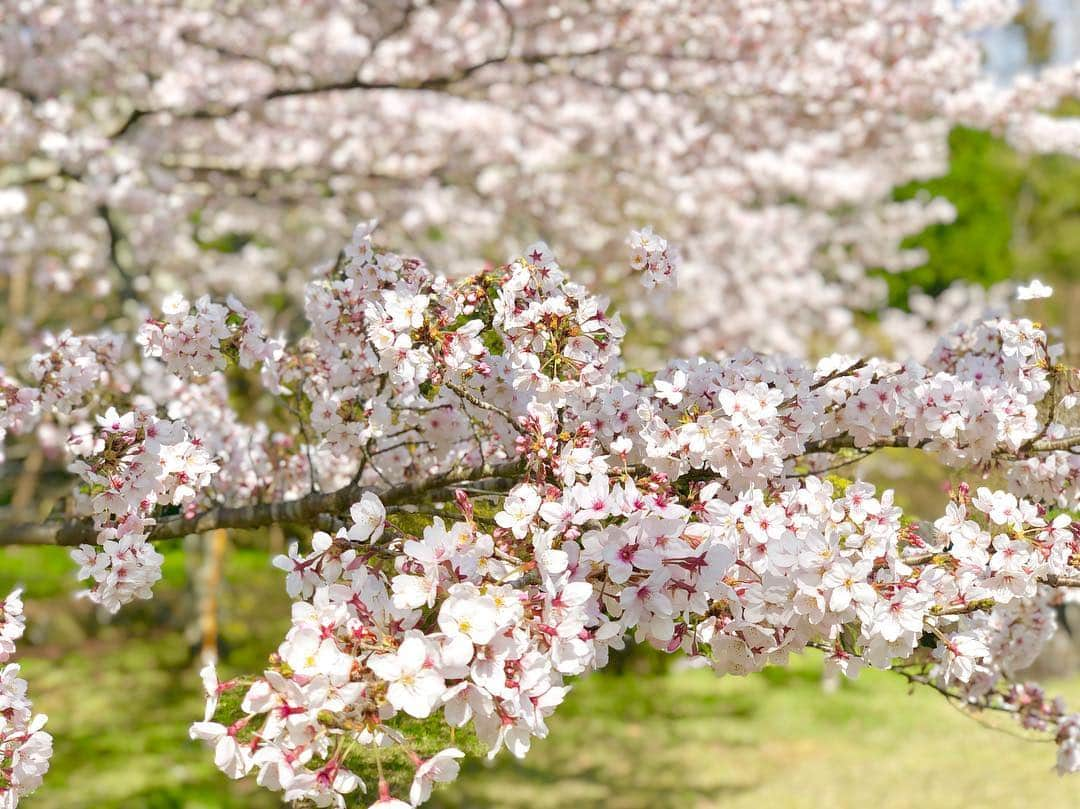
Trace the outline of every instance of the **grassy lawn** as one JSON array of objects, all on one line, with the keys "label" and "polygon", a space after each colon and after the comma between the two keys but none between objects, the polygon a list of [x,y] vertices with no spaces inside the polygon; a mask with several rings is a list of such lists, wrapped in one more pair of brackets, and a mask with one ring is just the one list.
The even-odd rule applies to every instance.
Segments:
[{"label": "grassy lawn", "polygon": [[[742,679],[717,679],[706,671],[683,671],[665,675],[596,675],[582,680],[551,722],[552,737],[536,743],[527,760],[470,761],[458,783],[435,794],[434,807],[603,807],[613,809],[657,807],[896,807],[1080,807],[1080,779],[1060,779],[1051,772],[1054,746],[1016,737],[1009,725],[988,718],[997,729],[982,726],[928,691],[911,694],[897,677],[871,672],[829,696],[820,691],[818,660],[808,656],[789,668]],[[190,807],[263,809],[281,804],[250,782],[230,783],[213,768],[208,752],[186,738],[187,725],[203,711],[198,679],[182,628],[156,628],[158,612],[180,609],[184,568],[180,553],[172,552],[159,598],[124,618],[122,625],[98,626],[84,605],[73,611],[57,582],[66,563],[45,559],[57,551],[16,550],[0,558],[0,586],[19,580],[28,585],[35,642],[21,657],[37,708],[49,714],[57,750],[45,786],[23,804],[29,809],[96,809]],[[229,556],[223,630],[228,656],[224,673],[255,669],[276,644],[287,621],[287,602],[276,574],[268,571],[264,551],[235,551]],[[1054,685],[1080,705],[1079,679]]]},{"label": "grassy lawn", "polygon": [[[889,675],[870,676],[829,696],[821,692],[816,661],[804,660],[793,669],[769,671],[751,678],[718,680],[706,671],[683,672],[659,678],[593,677],[582,683],[552,725],[552,737],[539,743],[525,762],[499,761],[493,768],[473,764],[452,790],[440,794],[442,807],[610,807],[617,809],[656,807],[879,807],[1059,807],[1080,806],[1080,783],[1051,774],[1053,747],[983,728],[929,692],[909,696],[905,686]],[[1080,681],[1062,685],[1074,699],[1080,696]]]}]

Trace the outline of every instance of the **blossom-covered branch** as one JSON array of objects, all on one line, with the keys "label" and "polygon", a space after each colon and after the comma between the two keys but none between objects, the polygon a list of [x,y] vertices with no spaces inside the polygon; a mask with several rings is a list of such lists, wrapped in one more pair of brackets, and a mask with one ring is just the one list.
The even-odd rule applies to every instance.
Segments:
[{"label": "blossom-covered branch", "polygon": [[[399,800],[379,774],[378,750],[398,747],[417,769],[409,801],[425,801],[434,783],[456,777],[461,749],[421,756],[402,715],[472,732],[489,751],[524,755],[569,690],[571,677],[602,666],[630,639],[707,663],[721,674],[746,674],[812,648],[824,650],[827,665],[854,677],[862,666],[898,669],[972,703],[1001,710],[1058,740],[1061,771],[1080,769],[1080,721],[1013,681],[1055,629],[1054,609],[1080,580],[1080,529],[1066,511],[1080,501],[1080,463],[1066,418],[1080,394],[1080,377],[1040,326],[1027,319],[987,316],[953,328],[921,362],[834,354],[818,362],[745,351],[726,357],[674,359],[648,375],[625,368],[620,350],[626,329],[604,300],[570,278],[544,243],[531,244],[517,259],[452,282],[419,261],[376,248],[369,222],[305,288],[308,333],[291,339],[270,337],[259,315],[235,299],[169,297],[134,339],[64,335],[1,388],[0,427],[22,434],[48,423],[65,425],[77,519],[22,534],[56,544],[71,544],[90,598],[113,612],[135,598],[150,598],[163,561],[152,541],[196,531],[294,523],[312,531],[310,548],[276,558],[294,600],[293,626],[262,673],[220,683],[207,669],[208,710],[190,733],[214,746],[216,764],[231,778],[251,773],[289,801],[344,807],[367,779],[377,781],[382,807]],[[995,473],[1006,488],[956,486],[944,514],[929,527],[905,517],[890,492],[825,474],[853,451],[902,445],[974,477]],[[648,287],[674,285],[680,257],[662,238],[646,229],[628,239],[629,265]],[[138,378],[127,376],[133,342],[143,354]],[[230,384],[243,384],[243,412],[230,397]]]},{"label": "blossom-covered branch", "polygon": [[[340,517],[348,513],[350,506],[359,500],[365,492],[377,491],[382,502],[388,505],[407,502],[413,499],[441,498],[451,501],[450,490],[456,484],[486,480],[502,481],[508,488],[519,476],[523,466],[517,462],[509,462],[496,466],[484,466],[436,476],[421,483],[402,484],[379,491],[377,486],[348,485],[331,492],[316,492],[297,499],[232,507],[221,506],[206,509],[191,516],[175,515],[156,518],[147,531],[147,539],[163,540],[220,529],[257,529],[277,524],[292,525],[317,524],[319,517]],[[0,525],[0,545],[48,545],[71,546],[95,541],[97,533],[92,519],[77,518],[61,522],[12,524]]]},{"label": "blossom-covered branch", "polygon": [[[521,462],[508,462],[495,467],[482,466],[436,477],[421,484],[402,484],[379,491],[377,487],[350,484],[332,492],[314,492],[297,499],[233,507],[221,506],[206,509],[192,516],[174,515],[157,518],[146,536],[152,540],[164,540],[220,529],[256,529],[278,524],[304,525],[325,517],[342,516],[365,491],[374,491],[386,505],[408,502],[412,498],[450,503],[458,489],[455,484],[480,481],[494,483],[487,488],[492,494],[508,490],[523,470]],[[40,523],[0,524],[0,545],[48,545],[71,546],[93,541],[97,534],[92,519],[74,518],[69,520]],[[1063,439],[1038,441],[1025,449],[1025,456],[1080,447],[1080,435]],[[846,435],[807,445],[807,453],[835,452],[856,447],[852,438]],[[871,448],[911,446],[905,438],[878,440]],[[708,481],[709,476],[693,475],[697,481]],[[1013,453],[1002,452],[998,457],[1016,457]],[[632,471],[640,473],[645,470],[639,466]]]}]

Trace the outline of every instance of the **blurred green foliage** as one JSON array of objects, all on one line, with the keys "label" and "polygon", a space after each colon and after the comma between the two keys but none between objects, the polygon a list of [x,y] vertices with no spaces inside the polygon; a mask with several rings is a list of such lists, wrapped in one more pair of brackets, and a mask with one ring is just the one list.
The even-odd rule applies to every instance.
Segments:
[{"label": "blurred green foliage", "polygon": [[879,272],[889,286],[889,305],[906,309],[909,291],[915,287],[936,296],[957,279],[989,286],[1000,281],[1031,278],[1071,280],[1080,277],[1080,161],[1059,155],[1021,156],[1001,140],[978,131],[958,127],[950,136],[951,166],[944,177],[899,188],[895,197],[903,201],[925,193],[950,199],[957,212],[955,223],[935,226],[908,240],[906,246],[926,249],[929,259],[924,266],[898,273]]}]

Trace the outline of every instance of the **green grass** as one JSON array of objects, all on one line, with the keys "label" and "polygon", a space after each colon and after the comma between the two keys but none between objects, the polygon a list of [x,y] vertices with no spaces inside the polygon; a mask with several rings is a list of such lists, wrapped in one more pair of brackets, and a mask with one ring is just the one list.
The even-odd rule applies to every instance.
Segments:
[{"label": "green grass", "polygon": [[[706,671],[592,676],[581,680],[551,721],[551,737],[536,742],[528,759],[469,760],[458,783],[437,792],[432,806],[445,808],[500,807],[643,809],[657,807],[865,807],[900,809],[908,807],[1063,807],[1080,805],[1080,780],[1057,778],[1052,772],[1054,746],[1013,737],[1011,726],[995,719],[987,729],[928,691],[912,693],[892,674],[868,672],[830,696],[821,692],[819,660],[809,657],[750,678],[716,678]],[[187,739],[187,726],[202,715],[200,684],[183,629],[184,559],[173,549],[167,565],[173,568],[155,601],[122,614],[113,624],[101,625],[84,601],[73,606],[63,594],[29,600],[32,636],[21,657],[37,708],[49,714],[57,752],[44,786],[22,805],[29,809],[165,809],[169,808],[260,809],[281,806],[276,796],[247,781],[231,782],[214,769],[207,750]],[[223,598],[224,675],[257,670],[288,624],[287,598],[265,552],[249,550],[229,554]],[[22,579],[33,591],[57,593],[71,577],[68,568],[52,590],[44,585],[68,564],[61,551],[35,548],[0,556],[0,585]],[[449,739],[421,725],[421,746],[435,750]],[[1079,679],[1057,684],[1075,702],[1080,702]],[[391,763],[396,780],[404,777],[405,768]]]},{"label": "green grass", "polygon": [[[1022,740],[981,726],[928,691],[911,694],[893,674],[873,673],[829,696],[821,692],[817,661],[804,658],[789,669],[768,671],[755,677],[718,679],[706,671],[683,672],[658,678],[617,678],[597,676],[584,680],[552,724],[552,737],[539,743],[525,762],[499,761],[493,769],[472,763],[454,788],[439,794],[440,807],[609,807],[613,809],[656,807],[880,807],[968,807],[994,804],[999,808],[1080,806],[1080,783],[1052,775],[1053,745]],[[1064,686],[1073,697],[1080,696],[1080,681]]]}]

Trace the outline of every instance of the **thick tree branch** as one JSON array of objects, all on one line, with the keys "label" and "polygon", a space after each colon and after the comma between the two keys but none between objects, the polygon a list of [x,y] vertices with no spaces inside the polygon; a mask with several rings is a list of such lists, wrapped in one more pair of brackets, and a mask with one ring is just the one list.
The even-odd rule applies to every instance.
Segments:
[{"label": "thick tree branch", "polygon": [[[189,517],[179,515],[160,518],[148,534],[151,540],[161,540],[219,529],[252,529],[278,524],[309,524],[322,516],[343,514],[367,491],[375,491],[386,506],[405,503],[415,498],[437,496],[450,491],[455,483],[488,479],[513,481],[524,469],[522,462],[513,461],[497,465],[484,465],[433,476],[420,481],[400,484],[382,490],[353,483],[331,492],[317,492],[292,500],[235,507],[219,506]],[[12,525],[0,527],[0,545],[44,545],[73,546],[96,541],[97,532],[88,518],[37,524]]]},{"label": "thick tree branch", "polygon": [[[803,454],[822,453],[830,453],[845,449],[911,448],[916,449],[926,446],[929,442],[925,440],[913,442],[908,436],[898,435],[876,440],[865,446],[859,446],[850,434],[845,433],[836,437],[808,443]],[[1072,434],[1063,438],[1037,440],[1015,452],[1003,449],[995,453],[995,457],[1003,459],[1021,459],[1043,453],[1080,447],[1080,435]]]},{"label": "thick tree branch", "polygon": [[[519,460],[494,466],[487,464],[431,477],[423,480],[378,489],[353,483],[332,492],[316,492],[294,500],[235,507],[219,506],[189,517],[173,516],[160,518],[149,534],[151,539],[167,539],[223,528],[258,528],[276,524],[311,524],[323,515],[341,515],[366,491],[376,491],[386,505],[398,505],[416,497],[450,496],[456,482],[489,480],[491,492],[506,491],[525,468]],[[19,524],[0,526],[0,545],[51,545],[69,546],[95,542],[96,532],[91,521],[83,519],[41,524]],[[1073,435],[1065,438],[1038,441],[1026,450],[1029,455],[1080,446],[1080,436]],[[833,452],[855,446],[852,436],[846,435],[807,444],[806,453]],[[1080,587],[1080,579],[1048,576],[1043,583],[1059,587]],[[910,447],[908,439],[902,435],[874,443],[873,447]],[[455,391],[469,402],[485,409],[499,411],[461,389]],[[904,560],[910,564],[923,564],[923,555]],[[1024,457],[1014,453],[1004,452],[1000,457]]]}]

